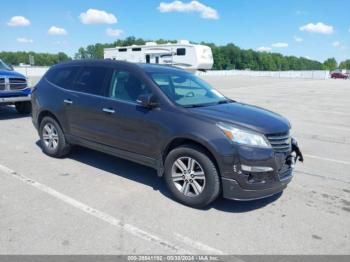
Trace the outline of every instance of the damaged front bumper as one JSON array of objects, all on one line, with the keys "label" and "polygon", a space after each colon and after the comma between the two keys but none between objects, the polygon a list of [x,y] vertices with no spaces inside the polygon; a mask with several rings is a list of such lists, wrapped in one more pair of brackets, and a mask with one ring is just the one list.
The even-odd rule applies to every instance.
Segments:
[{"label": "damaged front bumper", "polygon": [[297,161],[303,162],[303,156],[296,140],[292,138],[290,150],[286,152],[276,152],[271,149],[262,149],[245,147],[243,146],[238,149],[238,154],[234,157],[233,165],[229,171],[227,168],[222,178],[223,197],[236,200],[251,200],[263,198],[276,194],[284,190],[293,177],[293,170]]}]

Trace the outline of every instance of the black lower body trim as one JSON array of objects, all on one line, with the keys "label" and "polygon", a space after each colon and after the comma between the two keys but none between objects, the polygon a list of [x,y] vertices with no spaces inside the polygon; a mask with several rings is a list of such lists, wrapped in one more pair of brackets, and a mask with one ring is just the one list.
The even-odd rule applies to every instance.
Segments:
[{"label": "black lower body trim", "polygon": [[259,190],[252,190],[244,189],[240,186],[236,180],[225,178],[223,176],[222,181],[223,193],[223,197],[228,199],[246,201],[259,199],[271,196],[281,192],[286,188],[288,183],[291,181],[292,177],[286,180],[282,181],[281,181],[279,185],[272,188],[263,189]]}]

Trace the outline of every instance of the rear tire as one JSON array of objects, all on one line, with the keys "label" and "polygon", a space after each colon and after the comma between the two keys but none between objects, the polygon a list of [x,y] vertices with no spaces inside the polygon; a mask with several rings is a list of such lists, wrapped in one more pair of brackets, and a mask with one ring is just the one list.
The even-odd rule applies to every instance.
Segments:
[{"label": "rear tire", "polygon": [[164,175],[167,187],[178,201],[186,205],[197,208],[205,207],[214,201],[218,197],[221,188],[219,175],[215,165],[208,155],[198,147],[190,145],[183,145],[172,150],[168,155],[165,161],[165,175]]},{"label": "rear tire", "polygon": [[59,158],[63,157],[69,153],[71,148],[70,144],[67,142],[63,132],[60,126],[54,118],[50,117],[44,117],[40,124],[39,131],[41,146],[44,153],[52,157]]},{"label": "rear tire", "polygon": [[15,103],[16,111],[20,114],[22,114],[27,115],[31,113],[31,103],[30,101],[27,101],[23,102],[17,102]]}]

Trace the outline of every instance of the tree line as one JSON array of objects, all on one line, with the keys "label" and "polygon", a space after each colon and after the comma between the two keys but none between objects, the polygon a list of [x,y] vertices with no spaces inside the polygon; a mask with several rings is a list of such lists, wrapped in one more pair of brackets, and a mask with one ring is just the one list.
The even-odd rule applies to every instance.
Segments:
[{"label": "tree line", "polygon": [[[232,69],[245,70],[277,71],[294,70],[333,70],[337,68],[346,69],[350,69],[350,60],[343,61],[338,65],[336,60],[332,58],[327,59],[324,63],[302,57],[290,56],[285,56],[279,53],[259,52],[249,49],[248,50],[242,49],[232,43],[221,46],[211,43],[202,42],[200,43],[211,47],[213,53],[214,63],[213,69],[218,70],[228,70]],[[30,52],[0,52],[0,58],[9,64],[16,65],[20,63],[29,64],[29,55],[33,55],[35,60],[35,65],[42,65],[49,66],[64,61],[71,60],[69,56],[61,52],[57,54],[38,53]],[[103,52],[104,48],[109,48],[119,46],[142,45],[149,41],[141,38],[128,37],[125,39],[116,41],[112,43],[98,43],[79,48],[74,58],[77,59],[103,59]],[[175,44],[177,40],[169,40],[159,39],[154,42],[161,44],[170,42]]]},{"label": "tree line", "polygon": [[34,61],[36,66],[50,66],[64,61],[68,61],[72,59],[66,54],[62,52],[60,52],[56,54],[45,53],[27,52],[17,51],[19,52],[6,52],[2,51],[4,52],[0,52],[0,59],[1,59],[6,63],[10,65],[18,65],[22,63],[25,64],[30,64],[29,57],[33,55]]},{"label": "tree line", "polygon": [[[287,70],[321,70],[324,68],[322,63],[304,58],[299,58],[292,56],[286,56],[276,53],[258,52],[250,49],[246,50],[242,49],[231,43],[223,46],[218,46],[213,43],[200,42],[203,44],[211,47],[213,54],[214,62],[213,69],[218,70],[225,70],[236,69],[243,70],[247,69],[254,70],[270,71]],[[146,43],[147,41],[141,38],[129,37],[124,40],[118,40],[112,43],[103,44],[99,43],[85,47],[81,47],[78,51],[75,56],[76,59],[86,59],[93,58],[98,59],[103,58],[103,49],[118,46],[142,45]],[[168,43],[166,42],[176,43],[176,40],[169,40],[159,39],[154,42],[159,44]]]}]

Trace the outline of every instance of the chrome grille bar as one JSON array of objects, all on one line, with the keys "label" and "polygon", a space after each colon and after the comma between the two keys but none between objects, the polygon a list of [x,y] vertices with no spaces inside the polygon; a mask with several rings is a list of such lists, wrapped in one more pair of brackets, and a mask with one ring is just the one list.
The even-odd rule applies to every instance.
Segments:
[{"label": "chrome grille bar", "polygon": [[27,80],[23,78],[13,78],[4,77],[0,78],[0,90],[5,91],[17,90],[21,90],[26,88],[28,87],[27,82]]},{"label": "chrome grille bar", "polygon": [[5,90],[5,79],[4,78],[0,78],[0,90]]},{"label": "chrome grille bar", "polygon": [[273,149],[278,152],[285,152],[290,150],[291,148],[291,138],[289,132],[281,134],[282,133],[276,134],[272,134],[266,135],[266,136],[270,143]]}]

